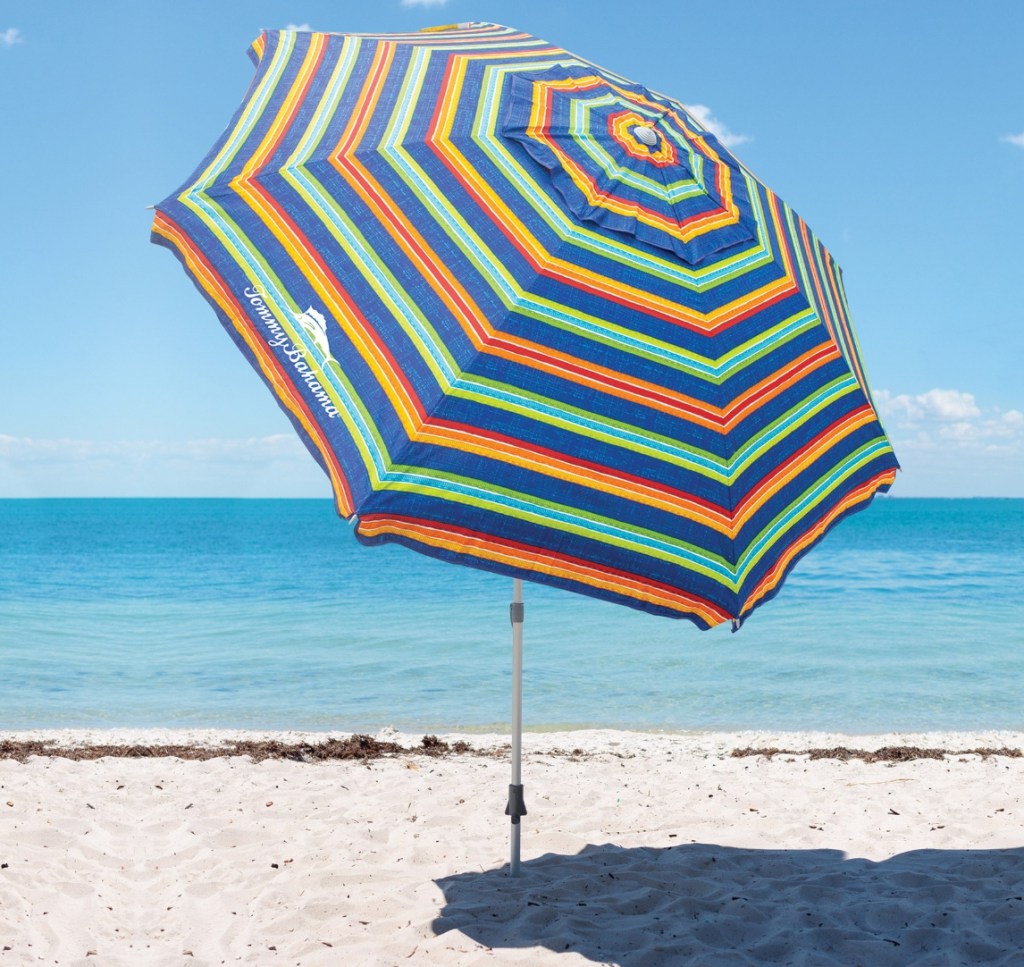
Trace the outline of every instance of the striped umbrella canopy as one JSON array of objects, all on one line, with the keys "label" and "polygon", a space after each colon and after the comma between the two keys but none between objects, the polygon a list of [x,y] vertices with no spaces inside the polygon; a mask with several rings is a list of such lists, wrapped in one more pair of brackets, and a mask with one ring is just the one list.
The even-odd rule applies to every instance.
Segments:
[{"label": "striped umbrella canopy", "polygon": [[873,406],[850,322],[839,268],[801,218],[748,171],[678,103],[514,28],[474,23],[411,34],[367,36],[290,31],[264,32],[250,48],[257,71],[246,98],[223,135],[184,186],[157,206],[152,239],[173,249],[234,340],[272,390],[332,483],[337,508],[367,545],[393,540],[447,560],[540,581],[707,626],[741,619],[776,591],[796,560],[838,520],[890,486],[897,464]]},{"label": "striped umbrella canopy", "polygon": [[539,581],[708,627],[741,620],[775,593],[796,561],[838,521],[891,485],[898,464],[874,409],[850,322],[839,268],[801,218],[748,171],[683,105],[519,30],[474,22],[411,34],[351,35],[296,31],[264,32],[250,48],[257,71],[245,99],[222,136],[186,183],[157,207],[152,239],[173,249],[240,349],[259,372],[330,479],[338,509],[366,545],[394,541],[445,560]]}]

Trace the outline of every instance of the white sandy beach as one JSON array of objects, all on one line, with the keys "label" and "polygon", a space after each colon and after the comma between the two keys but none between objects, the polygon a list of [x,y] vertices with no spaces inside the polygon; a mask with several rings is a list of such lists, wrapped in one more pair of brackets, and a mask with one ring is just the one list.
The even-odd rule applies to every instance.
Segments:
[{"label": "white sandy beach", "polygon": [[[734,747],[1024,747],[1024,734],[991,733],[871,736],[756,734],[677,736],[606,732],[527,734],[522,877],[507,877],[508,823],[503,815],[509,767],[505,758],[402,756],[365,763],[135,758],[0,760],[0,964],[55,964],[70,967],[249,964],[264,965],[528,964],[533,965],[927,965],[1024,964],[1024,758],[968,756],[890,764],[793,756],[731,758]],[[0,739],[46,738],[79,743],[210,743],[239,733],[6,733]],[[477,748],[502,744],[505,737],[465,736]],[[413,746],[422,737],[391,734],[386,737]],[[552,754],[582,748],[588,756]]]}]

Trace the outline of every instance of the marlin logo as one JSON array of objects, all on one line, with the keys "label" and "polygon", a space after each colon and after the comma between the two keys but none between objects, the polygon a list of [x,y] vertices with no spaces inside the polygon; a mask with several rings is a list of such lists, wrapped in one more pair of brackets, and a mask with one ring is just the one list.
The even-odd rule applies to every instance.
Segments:
[{"label": "marlin logo", "polygon": [[326,360],[333,359],[327,335],[327,322],[323,314],[311,306],[305,311],[297,316],[297,321],[323,355]]}]

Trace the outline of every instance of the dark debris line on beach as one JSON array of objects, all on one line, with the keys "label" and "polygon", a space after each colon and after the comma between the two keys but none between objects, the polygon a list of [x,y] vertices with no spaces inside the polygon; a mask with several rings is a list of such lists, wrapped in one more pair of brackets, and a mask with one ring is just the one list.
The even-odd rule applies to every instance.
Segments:
[{"label": "dark debris line on beach", "polygon": [[455,754],[470,754],[482,756],[503,755],[506,749],[479,751],[463,741],[449,743],[431,735],[424,736],[420,746],[405,747],[393,742],[380,741],[368,735],[353,735],[343,739],[329,739],[322,742],[287,743],[275,740],[248,740],[229,742],[216,746],[188,745],[59,745],[42,740],[20,741],[0,739],[0,759],[12,759],[22,762],[33,756],[65,758],[75,760],[92,760],[105,757],[126,758],[177,758],[191,760],[206,760],[223,757],[246,756],[257,762],[269,759],[289,760],[303,762],[352,760],[367,761],[387,756],[420,755],[439,757]]},{"label": "dark debris line on beach", "polygon": [[[369,761],[391,756],[424,755],[437,758],[466,754],[497,759],[507,754],[509,746],[480,750],[463,741],[447,742],[434,735],[425,735],[419,746],[405,747],[393,742],[379,740],[369,735],[354,734],[347,738],[333,738],[318,742],[287,743],[276,740],[247,740],[227,742],[217,746],[189,745],[61,745],[43,740],[18,741],[0,738],[0,758],[26,762],[31,756],[64,758],[74,760],[93,760],[105,757],[122,758],[178,758],[188,760],[205,760],[245,755],[256,762],[272,759],[302,762],[335,761]],[[926,759],[938,760],[966,756],[1022,758],[1023,750],[1004,747],[955,750],[909,746],[890,746],[871,751],[840,747],[797,750],[774,748],[736,748],[730,753],[733,758],[788,756],[812,760],[829,759],[844,761],[858,759],[868,763],[895,763]],[[547,754],[574,758],[587,758],[589,754],[575,748],[571,753],[555,749]]]},{"label": "dark debris line on beach", "polygon": [[809,749],[800,751],[775,748],[752,748],[734,749],[730,755],[737,758],[753,756],[773,757],[780,755],[806,757],[811,760],[832,759],[843,761],[859,759],[867,763],[887,762],[893,763],[927,759],[939,760],[971,755],[987,758],[993,756],[1020,758],[1024,755],[1020,749],[1002,748],[980,748],[965,750],[952,750],[911,746],[889,746],[871,751],[840,747]]}]

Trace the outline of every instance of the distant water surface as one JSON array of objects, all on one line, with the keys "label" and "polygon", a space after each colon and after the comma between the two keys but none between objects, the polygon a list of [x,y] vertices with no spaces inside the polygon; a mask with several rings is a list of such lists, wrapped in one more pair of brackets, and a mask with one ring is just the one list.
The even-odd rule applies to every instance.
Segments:
[{"label": "distant water surface", "polygon": [[[510,697],[509,579],[436,561],[399,547],[362,548],[327,501],[309,500],[0,500],[0,728],[73,727],[200,727],[367,731],[390,725],[406,730],[508,728]],[[798,565],[778,597],[759,609],[737,635],[724,628],[702,633],[691,625],[528,583],[523,719],[536,728],[604,727],[671,730],[776,729],[866,731],[1024,728],[1024,629],[1020,618],[1024,576],[1024,500],[882,499],[844,522]]]}]

